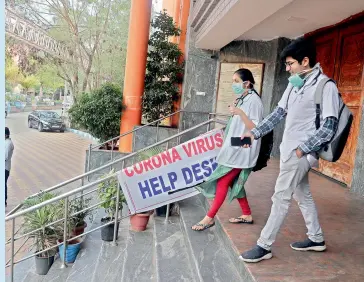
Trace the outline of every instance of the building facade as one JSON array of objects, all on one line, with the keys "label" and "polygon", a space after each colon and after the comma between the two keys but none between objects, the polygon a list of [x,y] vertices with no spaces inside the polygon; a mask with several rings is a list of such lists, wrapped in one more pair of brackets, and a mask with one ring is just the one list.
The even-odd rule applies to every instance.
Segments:
[{"label": "building facade", "polygon": [[[176,108],[193,111],[228,113],[227,105],[233,98],[231,87],[231,78],[233,71],[241,67],[247,67],[252,70],[264,105],[265,116],[275,108],[287,85],[288,74],[279,54],[293,39],[303,36],[312,37],[317,45],[317,57],[325,73],[336,81],[344,101],[354,114],[354,121],[345,151],[339,162],[331,163],[321,161],[318,172],[343,184],[352,191],[364,196],[364,70],[364,0],[276,0],[272,1],[260,0],[163,0],[162,6],[173,17],[176,24],[182,31],[180,38],[173,38],[185,55],[185,71],[183,84],[181,88],[181,100],[176,103]],[[152,0],[132,0],[124,89],[124,102],[127,107],[123,114],[121,122],[121,135],[141,124],[141,99],[144,89],[144,80]],[[181,115],[177,121],[172,121],[172,125],[182,127],[190,127],[206,120],[206,115]],[[281,141],[284,125],[283,121],[274,131],[275,138],[273,152],[274,157],[279,157],[279,145]],[[120,152],[129,152],[133,149],[131,137],[120,139]]]},{"label": "building facade", "polygon": [[[354,0],[345,2],[338,0],[327,1],[323,0],[280,0],[274,1],[244,0],[195,0],[191,6],[187,32],[186,66],[181,107],[188,110],[205,110],[221,112],[226,111],[226,100],[230,97],[227,89],[233,70],[245,65],[253,69],[254,76],[261,83],[259,87],[266,114],[276,107],[288,83],[284,65],[279,56],[284,47],[293,39],[301,36],[312,37],[317,44],[317,58],[326,74],[335,80],[344,100],[354,115],[354,121],[346,148],[340,160],[335,163],[320,161],[320,173],[342,183],[356,193],[364,195],[364,116],[363,112],[364,86],[364,2]],[[275,138],[273,156],[279,157],[279,146],[283,132],[284,122],[274,132]],[[184,122],[188,124],[195,124],[203,120],[186,116]],[[205,93],[202,97],[196,93]]]}]

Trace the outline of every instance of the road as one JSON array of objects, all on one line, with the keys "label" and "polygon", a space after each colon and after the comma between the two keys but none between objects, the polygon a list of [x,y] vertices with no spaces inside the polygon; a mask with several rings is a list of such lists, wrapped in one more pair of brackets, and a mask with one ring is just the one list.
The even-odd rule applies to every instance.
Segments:
[{"label": "road", "polygon": [[[84,139],[77,135],[69,132],[60,133],[56,132],[39,132],[35,129],[29,129],[27,123],[27,118],[29,113],[12,113],[5,119],[7,128],[8,126],[10,130],[10,135],[15,147],[12,162],[12,166],[10,176],[8,182],[8,205],[6,209],[6,213],[13,209],[17,205],[28,196],[83,173],[87,148],[91,141]],[[10,223],[6,222],[6,238],[10,238]],[[17,257],[17,260],[25,253],[21,251]],[[7,257],[9,257],[9,244],[7,247]]]},{"label": "road", "polygon": [[19,203],[26,197],[39,191],[52,186],[84,172],[86,150],[91,141],[83,139],[79,136],[69,132],[62,133],[56,132],[39,132],[35,129],[29,129],[27,125],[27,118],[29,113],[15,113],[9,115],[6,119],[6,124],[9,128],[11,133],[11,138],[15,147],[13,156],[11,173],[8,182],[8,204],[7,211],[9,211]]}]

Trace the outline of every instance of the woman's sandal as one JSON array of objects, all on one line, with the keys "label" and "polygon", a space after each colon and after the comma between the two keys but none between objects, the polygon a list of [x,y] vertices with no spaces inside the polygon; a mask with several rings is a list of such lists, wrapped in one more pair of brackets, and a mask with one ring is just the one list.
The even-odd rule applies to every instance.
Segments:
[{"label": "woman's sandal", "polygon": [[236,218],[235,217],[233,222],[230,218],[229,221],[230,223],[237,224],[243,224],[241,223],[248,224],[253,224],[254,221],[253,220],[249,221],[243,218],[239,217]]},{"label": "woman's sandal", "polygon": [[203,231],[214,226],[215,224],[215,222],[208,224],[199,223],[194,225],[195,226],[204,227],[201,229],[193,229],[193,225],[191,228],[192,230],[197,231]]}]

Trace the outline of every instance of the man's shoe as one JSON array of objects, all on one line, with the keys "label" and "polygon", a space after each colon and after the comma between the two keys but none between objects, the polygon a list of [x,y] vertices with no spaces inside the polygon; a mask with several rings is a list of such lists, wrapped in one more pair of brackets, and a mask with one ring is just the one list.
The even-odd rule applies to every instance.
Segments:
[{"label": "man's shoe", "polygon": [[306,240],[299,242],[297,242],[290,244],[291,248],[298,251],[314,251],[321,252],[326,250],[326,248],[325,241],[318,243],[314,242],[309,239],[306,239]]},{"label": "man's shoe", "polygon": [[254,248],[241,254],[239,257],[239,259],[245,262],[254,263],[258,262],[272,258],[272,254],[271,251],[269,251],[257,245]]}]

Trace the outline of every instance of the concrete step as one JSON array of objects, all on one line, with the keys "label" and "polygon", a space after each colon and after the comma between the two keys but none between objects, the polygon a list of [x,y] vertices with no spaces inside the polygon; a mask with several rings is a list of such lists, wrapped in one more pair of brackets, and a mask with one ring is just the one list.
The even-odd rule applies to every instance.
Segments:
[{"label": "concrete step", "polygon": [[196,270],[196,275],[199,279],[199,281],[204,281],[208,282],[213,281],[244,281],[243,276],[239,273],[235,263],[231,260],[225,245],[223,241],[221,240],[217,230],[219,227],[215,226],[202,232],[197,232],[191,229],[191,226],[198,222],[206,215],[206,210],[203,201],[205,200],[198,195],[180,202],[180,210],[181,222],[184,227],[185,237],[187,239],[189,248],[192,255],[193,262]]},{"label": "concrete step", "polygon": [[[192,231],[191,226],[200,220],[205,216],[207,207],[205,199],[199,195],[180,202],[180,216],[170,216],[167,224],[164,217],[151,216],[147,230],[143,232],[136,232],[129,230],[129,218],[123,219],[120,223],[117,247],[110,242],[103,242],[99,230],[87,235],[80,252],[74,264],[70,265],[66,268],[61,268],[61,262],[58,258],[46,276],[39,276],[35,274],[33,266],[21,280],[14,281],[25,281],[80,282],[141,282],[145,281],[166,282],[189,281],[193,282],[228,281],[253,281],[243,263],[238,260],[237,252],[217,221],[216,226],[203,232]],[[100,220],[104,212],[98,212],[89,228],[94,228],[100,225]],[[128,209],[123,209],[124,216]]]},{"label": "concrete step", "polygon": [[144,282],[156,281],[155,268],[156,270],[155,259],[155,248],[154,229],[153,216],[151,216],[149,222],[147,230],[143,232],[139,232],[129,231],[126,248],[124,252],[123,266],[121,270],[121,279],[116,281],[129,282]]},{"label": "concrete step", "polygon": [[192,267],[189,250],[188,251],[187,243],[184,232],[184,228],[181,224],[180,218],[176,216],[169,217],[169,219],[167,223],[163,217],[155,217],[154,220],[155,242],[156,246],[156,268],[157,280],[158,282],[169,281],[186,281],[197,282],[194,268]]}]

